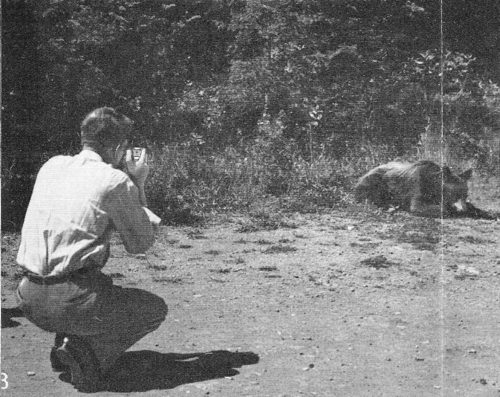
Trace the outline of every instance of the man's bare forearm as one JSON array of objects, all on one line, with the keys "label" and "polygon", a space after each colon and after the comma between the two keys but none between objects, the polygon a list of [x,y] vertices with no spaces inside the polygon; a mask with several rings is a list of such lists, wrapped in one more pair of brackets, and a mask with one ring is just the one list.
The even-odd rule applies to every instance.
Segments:
[{"label": "man's bare forearm", "polygon": [[145,181],[140,181],[135,178],[135,177],[129,174],[129,176],[135,185],[138,189],[139,195],[139,200],[141,205],[145,207],[147,207],[147,199],[145,193]]},{"label": "man's bare forearm", "polygon": [[147,199],[145,193],[144,185],[142,184],[138,186],[139,194],[139,200],[142,206],[147,207]]}]

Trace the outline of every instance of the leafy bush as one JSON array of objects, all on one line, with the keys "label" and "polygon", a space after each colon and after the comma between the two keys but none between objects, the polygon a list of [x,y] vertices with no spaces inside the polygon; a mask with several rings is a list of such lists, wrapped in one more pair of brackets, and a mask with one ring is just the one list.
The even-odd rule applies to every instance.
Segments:
[{"label": "leafy bush", "polygon": [[490,50],[498,45],[498,11],[488,2],[457,0],[443,4],[447,47],[442,60],[439,48],[439,3],[434,0],[369,2],[365,0],[330,2],[322,0],[232,1],[217,0],[197,1],[179,0],[174,2],[118,0],[99,2],[92,0],[48,1],[8,0],[3,3],[3,54],[2,129],[3,220],[8,224],[21,224],[37,165],[26,167],[22,159],[50,152],[75,152],[79,146],[78,129],[83,115],[97,106],[113,106],[134,119],[142,137],[161,148],[147,188],[151,203],[170,223],[192,222],[198,219],[193,215],[234,208],[246,209],[261,199],[279,198],[286,208],[304,210],[346,202],[352,182],[369,168],[396,157],[442,159],[452,166],[471,166],[490,175],[500,168],[500,103],[500,96],[497,52]]},{"label": "leafy bush", "polygon": [[1,196],[2,220],[1,218],[2,231],[13,231],[21,229],[25,214],[30,199],[34,182],[34,177],[30,175],[26,175],[11,173],[9,169],[2,169],[2,178],[1,186],[2,192]]},{"label": "leafy bush", "polygon": [[[491,82],[485,83],[478,78],[470,77],[475,61],[473,57],[465,54],[446,52],[442,67],[436,55],[428,50],[412,61],[417,65],[416,73],[426,85],[427,108],[435,110],[427,113],[426,117],[427,121],[419,140],[417,149],[418,157],[443,162],[449,165],[461,167],[472,167],[480,172],[493,174],[499,165],[499,137],[495,133],[500,126],[500,113],[498,109],[500,94],[500,89],[497,84]],[[445,72],[442,82],[442,97],[433,84],[440,85],[438,80],[441,66]],[[436,110],[439,106],[442,110],[442,114]]]}]

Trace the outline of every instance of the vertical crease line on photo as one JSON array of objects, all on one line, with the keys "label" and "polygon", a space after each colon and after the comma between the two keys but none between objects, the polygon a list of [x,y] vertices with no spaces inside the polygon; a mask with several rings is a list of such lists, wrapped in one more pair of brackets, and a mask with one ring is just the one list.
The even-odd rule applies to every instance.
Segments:
[{"label": "vertical crease line on photo", "polygon": [[445,315],[444,311],[445,297],[444,268],[444,173],[443,169],[444,163],[444,93],[444,43],[443,0],[440,0],[440,69],[440,142],[441,181],[441,200],[440,235],[440,318],[440,340],[441,356],[440,379],[440,393],[442,397],[444,397],[445,369],[445,358],[444,354],[445,350]]}]

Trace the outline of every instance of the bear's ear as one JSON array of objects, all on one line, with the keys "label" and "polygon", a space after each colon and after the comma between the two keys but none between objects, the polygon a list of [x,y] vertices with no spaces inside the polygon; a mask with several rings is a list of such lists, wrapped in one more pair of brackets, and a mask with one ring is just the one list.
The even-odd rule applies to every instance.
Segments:
[{"label": "bear's ear", "polygon": [[471,178],[472,174],[472,169],[470,169],[460,174],[459,176],[462,180],[467,181]]}]

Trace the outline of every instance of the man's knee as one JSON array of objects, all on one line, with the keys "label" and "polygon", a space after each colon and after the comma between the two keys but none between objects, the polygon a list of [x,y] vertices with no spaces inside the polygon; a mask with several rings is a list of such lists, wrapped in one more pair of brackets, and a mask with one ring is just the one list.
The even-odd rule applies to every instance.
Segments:
[{"label": "man's knee", "polygon": [[151,293],[151,299],[149,303],[148,311],[150,316],[150,320],[153,325],[154,323],[155,328],[159,327],[161,323],[165,320],[168,313],[168,307],[164,300],[160,297]]},{"label": "man's knee", "polygon": [[157,310],[162,319],[162,323],[165,319],[168,313],[168,307],[164,300],[163,299],[158,297]]},{"label": "man's knee", "polygon": [[[124,311],[128,312],[136,324],[143,324],[150,328],[156,329],[165,319],[168,312],[168,308],[164,300],[160,297],[148,291],[134,288],[121,288],[119,289],[115,289],[115,301],[118,306],[123,307]],[[113,307],[115,312],[119,308]]]}]

